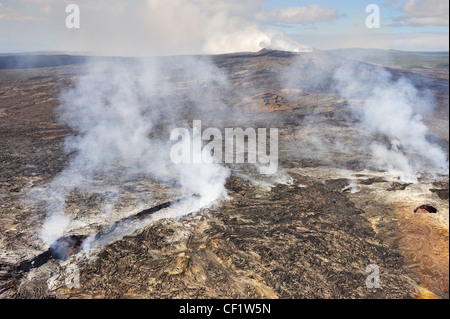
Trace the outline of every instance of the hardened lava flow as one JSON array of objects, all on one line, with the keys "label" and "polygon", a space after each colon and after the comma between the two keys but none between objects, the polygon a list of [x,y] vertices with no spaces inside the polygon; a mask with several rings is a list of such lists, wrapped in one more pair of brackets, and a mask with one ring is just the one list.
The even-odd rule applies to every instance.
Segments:
[{"label": "hardened lava flow", "polygon": [[[84,242],[89,236],[85,235],[72,235],[68,236],[62,237],[51,244],[48,250],[29,260],[24,261],[18,266],[19,270],[26,273],[30,271],[31,269],[40,267],[52,259],[62,260],[66,260],[81,250]],[[100,240],[113,232],[120,227],[136,221],[142,221],[151,215],[159,211],[181,203],[193,198],[197,198],[199,196],[196,195],[190,196],[180,199],[164,203],[142,211],[134,215],[130,216],[118,221],[111,226],[108,231],[96,234],[92,237],[94,241]]]}]

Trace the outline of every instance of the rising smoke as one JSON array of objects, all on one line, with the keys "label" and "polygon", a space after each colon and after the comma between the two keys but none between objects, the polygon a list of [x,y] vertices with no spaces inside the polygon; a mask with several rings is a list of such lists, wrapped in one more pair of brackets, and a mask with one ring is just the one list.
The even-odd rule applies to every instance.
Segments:
[{"label": "rising smoke", "polygon": [[[213,88],[225,80],[224,76],[208,59],[184,58],[180,62],[155,59],[88,63],[86,67],[86,74],[80,77],[74,87],[62,93],[60,106],[57,111],[61,122],[69,126],[78,133],[64,140],[64,151],[71,156],[68,165],[47,186],[32,190],[30,196],[45,203],[47,217],[41,232],[41,238],[48,246],[69,230],[74,221],[64,213],[68,199],[73,193],[98,194],[102,201],[101,218],[106,219],[111,218],[116,205],[123,194],[121,186],[124,182],[138,179],[149,179],[178,186],[183,194],[196,195],[195,201],[175,213],[167,212],[168,217],[179,217],[209,205],[227,194],[224,185],[229,173],[227,169],[217,164],[198,164],[172,165],[169,157],[171,144],[169,133],[175,123],[184,123],[182,110],[189,108],[193,112],[208,112],[207,101],[214,95]],[[147,207],[153,203],[149,197],[141,199]],[[183,99],[173,100],[174,94]],[[170,69],[174,72],[162,73]]]},{"label": "rising smoke", "polygon": [[[390,71],[382,67],[344,59],[319,51],[299,56],[292,69],[287,71],[284,86],[290,88],[299,88],[317,94],[319,101],[316,107],[308,108],[307,114],[298,122],[302,156],[315,159],[326,165],[346,165],[336,163],[334,155],[338,154],[340,158],[346,157],[348,163],[355,159],[367,157],[365,161],[358,164],[360,168],[375,169],[385,171],[404,182],[417,183],[420,177],[425,176],[432,178],[438,174],[448,174],[448,157],[445,151],[431,140],[423,116],[433,114],[436,104],[430,90],[419,90],[412,81],[404,76],[395,75]],[[327,114],[327,95],[335,100],[331,118]],[[348,179],[351,188],[356,192],[358,188],[354,176],[343,176]],[[344,166],[340,168],[349,169]]]},{"label": "rising smoke", "polygon": [[423,120],[422,115],[415,111],[419,109],[425,111],[433,109],[434,102],[431,96],[422,96],[412,82],[403,77],[395,79],[392,74],[383,68],[373,67],[359,63],[346,63],[335,71],[334,76],[337,92],[349,102],[355,117],[359,119],[359,126],[372,135],[381,135],[387,138],[388,143],[373,141],[366,144],[373,158],[373,165],[380,169],[386,170],[399,177],[402,181],[416,183],[422,173],[448,172],[448,161],[446,153],[438,146],[427,139],[428,129]]},{"label": "rising smoke", "polygon": [[[219,164],[191,164],[173,165],[170,159],[170,130],[176,127],[187,127],[192,120],[203,114],[214,114],[217,118],[219,110],[228,110],[220,98],[228,84],[227,76],[209,58],[177,58],[126,60],[87,64],[86,74],[80,77],[75,86],[62,94],[59,112],[61,121],[75,130],[77,134],[66,139],[63,147],[70,156],[69,164],[50,184],[32,193],[46,203],[47,217],[40,238],[49,245],[70,229],[75,220],[64,214],[68,199],[73,192],[99,194],[103,201],[101,216],[106,219],[111,217],[122,194],[121,185],[126,181],[145,178],[164,183],[168,181],[179,186],[185,194],[199,196],[195,203],[188,204],[171,211],[162,212],[157,216],[183,216],[213,203],[226,195],[225,183],[230,171]],[[337,94],[345,100],[355,126],[351,130],[364,132],[350,144],[336,136],[331,146],[320,139],[324,131],[339,133],[341,129],[324,122],[323,114],[315,113],[314,109],[300,124],[305,129],[309,144],[315,146],[309,151],[332,164],[331,153],[338,152],[352,156],[356,152],[367,153],[372,159],[364,166],[387,171],[404,182],[417,182],[421,174],[448,173],[448,157],[441,148],[428,140],[426,125],[417,110],[427,111],[433,108],[433,99],[420,93],[410,81],[404,78],[396,78],[389,72],[382,68],[359,63],[330,63],[326,69],[313,66],[320,63],[326,64],[328,58],[317,52],[303,53],[302,58],[313,59],[302,66],[301,78],[313,90]],[[350,192],[357,192],[358,188],[355,177],[349,174]],[[147,205],[153,200],[147,197],[140,200]],[[306,148],[302,146],[301,153],[309,153]],[[293,87],[292,83],[284,83],[285,87]]]},{"label": "rising smoke", "polygon": [[[262,7],[266,0],[249,0],[245,1],[229,0],[175,0],[169,1],[159,0],[115,1],[99,0],[94,3],[87,0],[78,0],[77,4],[81,7],[81,27],[75,32],[60,27],[61,19],[59,12],[64,12],[66,3],[54,1],[49,19],[54,24],[53,29],[58,35],[58,51],[87,52],[91,54],[113,56],[156,56],[169,55],[216,54],[238,52],[254,52],[267,48],[300,52],[311,51],[311,47],[302,45],[288,37],[277,25],[277,20],[264,22],[256,18],[256,14],[265,12]],[[328,13],[313,7],[299,7],[304,10],[303,14],[314,21],[321,18],[323,14],[331,19]]]}]

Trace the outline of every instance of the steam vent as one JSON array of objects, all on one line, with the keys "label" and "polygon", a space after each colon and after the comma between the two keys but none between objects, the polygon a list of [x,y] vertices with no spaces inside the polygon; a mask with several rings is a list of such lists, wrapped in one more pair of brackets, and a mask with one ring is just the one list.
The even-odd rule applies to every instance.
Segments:
[{"label": "steam vent", "polygon": [[449,298],[449,192],[448,170],[449,130],[448,66],[441,65],[449,54],[374,50],[362,52],[381,55],[371,60],[356,49],[327,51],[297,46],[291,52],[269,49],[227,54],[130,58],[68,54],[0,54],[0,299],[56,298],[61,299],[121,298],[178,299],[392,299]]}]

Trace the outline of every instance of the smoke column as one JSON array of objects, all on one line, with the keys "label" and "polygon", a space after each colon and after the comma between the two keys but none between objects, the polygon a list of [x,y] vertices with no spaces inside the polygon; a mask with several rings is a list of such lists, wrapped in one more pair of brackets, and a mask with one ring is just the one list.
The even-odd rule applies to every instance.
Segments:
[{"label": "smoke column", "polygon": [[367,145],[373,157],[373,164],[379,168],[388,170],[405,182],[417,182],[417,178],[423,171],[434,172],[448,172],[448,161],[447,156],[441,148],[427,140],[428,127],[424,124],[421,114],[416,113],[415,109],[429,110],[433,108],[433,102],[431,98],[422,96],[411,82],[404,78],[394,79],[391,73],[380,67],[371,67],[365,64],[345,63],[334,74],[337,92],[349,102],[354,114],[360,121],[359,125],[365,130],[374,135],[381,134],[389,140],[390,145],[387,146],[379,142],[372,142]]},{"label": "smoke column", "polygon": [[[87,74],[80,77],[74,87],[62,93],[60,106],[57,110],[61,121],[78,133],[64,140],[64,151],[71,156],[68,165],[48,185],[32,190],[31,195],[34,199],[44,201],[47,214],[40,236],[44,243],[50,245],[67,231],[73,221],[64,213],[67,199],[74,192],[100,194],[103,202],[104,219],[112,212],[121,195],[120,185],[126,180],[144,177],[159,181],[170,181],[178,185],[185,193],[200,196],[196,203],[191,205],[191,210],[179,211],[176,216],[182,216],[210,204],[223,197],[226,193],[224,185],[229,174],[227,169],[217,164],[173,165],[169,157],[171,143],[169,139],[169,132],[172,125],[183,120],[181,111],[187,106],[174,103],[172,96],[179,93],[194,111],[202,112],[208,101],[215,94],[207,89],[227,82],[225,77],[208,59],[184,58],[182,62],[173,61],[169,63],[155,59],[145,60],[102,62],[89,63],[86,67]],[[169,74],[163,72],[169,64],[176,71]],[[182,91],[176,82],[183,83],[187,88]],[[167,130],[161,127],[167,125]]]}]

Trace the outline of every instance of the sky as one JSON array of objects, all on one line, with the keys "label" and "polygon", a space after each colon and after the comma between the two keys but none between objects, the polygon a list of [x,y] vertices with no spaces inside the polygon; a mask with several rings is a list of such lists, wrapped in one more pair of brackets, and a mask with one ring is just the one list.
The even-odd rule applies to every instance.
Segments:
[{"label": "sky", "polygon": [[[216,54],[243,51],[257,51],[263,48],[268,48],[301,52],[312,48],[323,50],[343,48],[371,48],[416,51],[449,51],[449,3],[445,0],[323,0],[319,1],[295,0],[128,0],[0,0],[0,53],[48,51],[68,51],[107,55],[140,56],[194,54]],[[77,4],[80,10],[80,28],[66,28],[67,13],[65,8],[70,4]],[[371,14],[366,12],[366,6],[376,4],[380,9],[380,28],[367,28],[366,19]]]}]

